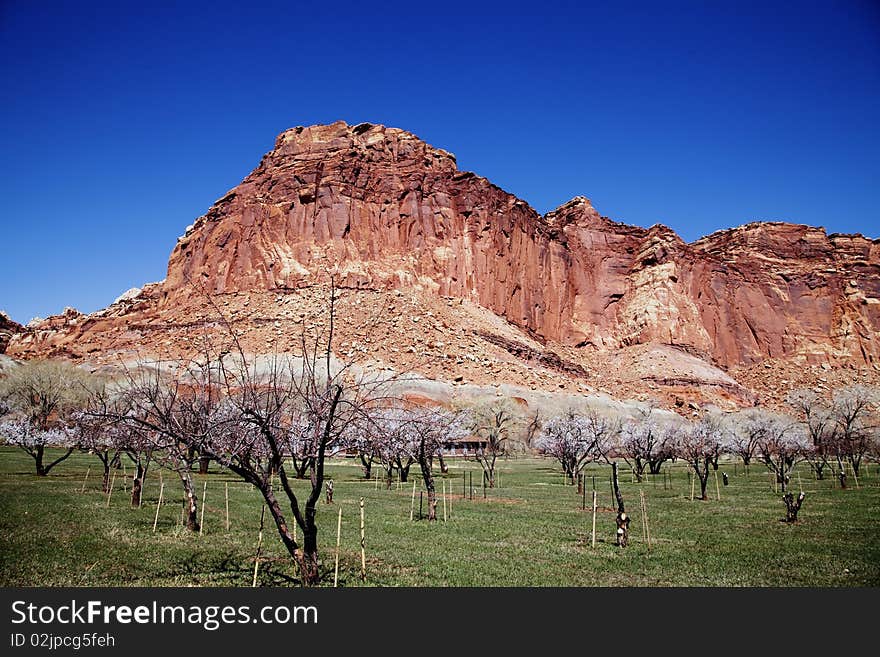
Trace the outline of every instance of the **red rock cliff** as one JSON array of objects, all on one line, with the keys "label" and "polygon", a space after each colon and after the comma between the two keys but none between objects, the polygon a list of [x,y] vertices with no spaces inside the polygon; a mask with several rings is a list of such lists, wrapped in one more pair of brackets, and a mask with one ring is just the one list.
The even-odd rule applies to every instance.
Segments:
[{"label": "red rock cliff", "polygon": [[402,130],[367,124],[352,126],[339,122],[328,126],[299,127],[283,132],[257,168],[188,229],[172,253],[164,288],[167,303],[175,303],[188,294],[186,281],[198,280],[214,293],[292,288],[308,284],[317,272],[336,268],[344,285],[365,288],[415,288],[441,295],[466,298],[489,309],[536,336],[567,344],[607,349],[647,342],[673,344],[726,366],[752,363],[767,357],[876,362],[880,359],[880,245],[860,236],[826,235],[822,229],[790,224],[754,224],[714,234],[689,245],[663,225],[645,230],[601,218],[586,199],[577,198],[543,217],[525,203],[478,176],[457,170],[454,156]]}]

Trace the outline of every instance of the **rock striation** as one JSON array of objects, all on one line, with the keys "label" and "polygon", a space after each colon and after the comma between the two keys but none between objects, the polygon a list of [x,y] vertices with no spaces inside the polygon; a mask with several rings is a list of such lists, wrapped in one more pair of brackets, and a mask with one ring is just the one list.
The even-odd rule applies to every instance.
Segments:
[{"label": "rock striation", "polygon": [[7,347],[13,336],[21,332],[23,328],[21,325],[14,321],[2,311],[0,311],[0,354],[5,353]]},{"label": "rock striation", "polygon": [[543,217],[522,201],[475,174],[458,170],[454,156],[402,130],[379,125],[333,123],[284,131],[256,169],[188,228],[171,253],[162,303],[180,304],[190,295],[192,281],[214,294],[293,289],[309,285],[321,272],[336,271],[343,286],[359,289],[402,289],[465,299],[492,311],[536,338],[568,346],[606,350],[651,343],[669,344],[725,368],[778,358],[818,362],[880,363],[880,243],[858,235],[827,235],[823,229],[784,223],[756,223],[713,234],[689,245],[661,224],[645,229],[617,223],[599,215],[587,199],[578,197]]},{"label": "rock striation", "polygon": [[476,174],[459,170],[454,156],[402,130],[379,125],[338,123],[285,130],[251,174],[185,229],[170,256],[166,280],[127,291],[105,309],[86,315],[72,309],[24,327],[0,321],[0,345],[11,358],[62,357],[110,370],[146,357],[176,358],[195,346],[200,336],[232,326],[243,347],[258,354],[298,350],[297,337],[326,306],[322,285],[331,271],[346,290],[337,329],[339,354],[401,371],[415,371],[450,389],[517,385],[523,393],[606,394],[622,398],[656,399],[674,408],[689,409],[695,401],[732,407],[783,399],[787,388],[880,382],[880,242],[858,235],[827,234],[823,229],[787,223],[755,223],[715,233],[689,244],[665,226],[635,227],[602,217],[585,197],[577,197],[545,215]]}]

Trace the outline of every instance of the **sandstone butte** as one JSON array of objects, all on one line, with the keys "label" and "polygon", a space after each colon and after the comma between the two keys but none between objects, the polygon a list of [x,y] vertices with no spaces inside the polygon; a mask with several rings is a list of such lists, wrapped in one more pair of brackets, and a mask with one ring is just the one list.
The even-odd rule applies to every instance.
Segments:
[{"label": "sandstone butte", "polygon": [[[232,320],[247,346],[258,353],[291,350],[317,302],[311,292],[329,269],[335,271],[348,299],[338,348],[346,354],[366,354],[395,369],[414,367],[430,378],[479,384],[515,383],[531,389],[650,396],[680,405],[689,398],[741,405],[776,399],[793,386],[876,382],[880,365],[880,242],[858,235],[828,234],[821,228],[778,222],[751,223],[686,243],[667,226],[633,227],[602,217],[586,198],[578,197],[542,216],[524,202],[473,173],[458,170],[455,157],[403,130],[365,123],[353,126],[343,122],[285,130],[254,171],[186,229],[170,255],[166,279],[126,293],[108,308],[86,316],[73,310],[11,330],[7,354],[15,358],[60,357],[99,365],[147,354],[174,355],[196,325],[215,322],[218,311]],[[358,321],[377,319],[371,340],[358,333]]]}]

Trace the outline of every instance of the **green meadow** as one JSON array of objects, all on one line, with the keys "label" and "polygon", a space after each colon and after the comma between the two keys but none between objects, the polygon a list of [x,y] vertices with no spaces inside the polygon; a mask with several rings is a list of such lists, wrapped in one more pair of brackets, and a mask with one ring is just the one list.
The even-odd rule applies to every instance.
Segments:
[{"label": "green meadow", "polygon": [[[636,484],[624,468],[620,486],[632,521],[628,548],[616,547],[608,465],[593,465],[586,470],[587,498],[564,480],[557,464],[549,459],[524,458],[499,461],[500,487],[483,492],[479,467],[473,462],[451,459],[448,475],[437,474],[439,521],[419,520],[421,481],[414,466],[410,480],[386,490],[383,482],[366,481],[353,459],[333,459],[327,469],[335,484],[333,504],[320,503],[318,515],[323,586],[333,586],[338,509],[342,509],[339,586],[426,586],[431,587],[502,586],[809,586],[880,586],[880,468],[871,463],[855,485],[842,491],[830,480],[816,481],[804,463],[794,476],[794,488],[807,491],[798,524],[783,523],[784,506],[763,466],[753,465],[749,474],[731,460],[720,465],[717,488],[710,477],[710,501],[691,500],[688,471],[681,462],[664,465],[665,473]],[[166,494],[154,532],[161,470],[152,465],[141,509],[129,507],[127,472],[118,469],[111,497],[101,493],[98,459],[78,453],[55,468],[48,477],[36,477],[31,459],[20,450],[0,447],[0,584],[7,586],[252,586],[262,504],[258,492],[213,464],[207,476],[196,475],[200,497],[207,481],[203,534],[189,534],[180,524],[182,493],[174,472],[161,471]],[[257,586],[299,586],[295,570],[267,516],[257,574]],[[360,499],[364,501],[366,580],[361,580]],[[593,482],[598,494],[595,548],[591,539]],[[639,490],[645,495],[651,541],[646,540]],[[296,481],[297,492],[307,493],[308,482]],[[729,486],[721,485],[723,471],[729,475]],[[226,528],[226,489],[230,526]],[[443,486],[447,491],[444,521]],[[474,489],[464,484],[473,477]]]}]

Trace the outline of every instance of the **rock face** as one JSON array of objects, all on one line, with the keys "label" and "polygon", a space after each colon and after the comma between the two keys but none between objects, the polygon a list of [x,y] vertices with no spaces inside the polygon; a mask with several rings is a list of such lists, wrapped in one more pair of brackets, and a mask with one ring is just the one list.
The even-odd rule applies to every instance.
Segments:
[{"label": "rock face", "polygon": [[0,310],[0,354],[5,353],[8,345],[13,336],[21,332],[24,328],[19,324],[12,320],[4,313]]},{"label": "rock face", "polygon": [[780,223],[758,223],[722,231],[688,244],[661,224],[647,229],[616,223],[601,215],[581,196],[542,217],[527,204],[473,173],[458,171],[454,156],[396,128],[339,123],[284,131],[257,168],[187,228],[171,254],[166,280],[127,291],[105,309],[86,315],[72,309],[24,327],[0,325],[0,344],[11,358],[62,357],[108,372],[144,359],[189,357],[202,341],[235,334],[243,348],[255,355],[298,351],[302,334],[318,326],[327,307],[327,273],[333,271],[346,292],[340,297],[334,337],[340,357],[402,372],[418,372],[440,397],[503,388],[516,398],[596,395],[653,400],[684,412],[702,402],[727,408],[781,402],[788,390],[804,387],[827,390],[854,382],[880,385],[880,244],[858,235],[828,235],[820,228]]},{"label": "rock face", "polygon": [[827,235],[822,229],[783,223],[759,223],[719,232],[688,245],[667,227],[639,228],[616,223],[599,215],[587,199],[578,197],[543,217],[525,203],[474,174],[457,170],[454,156],[402,130],[369,124],[352,126],[339,122],[327,126],[299,127],[283,132],[257,168],[189,227],[173,251],[160,298],[165,307],[187,302],[194,281],[211,293],[284,290],[308,286],[319,272],[336,271],[343,286],[373,290],[400,289],[465,299],[494,312],[539,340],[602,351],[649,343],[670,345],[723,367],[753,364],[769,357],[816,362],[880,363],[880,244],[858,235]]}]

